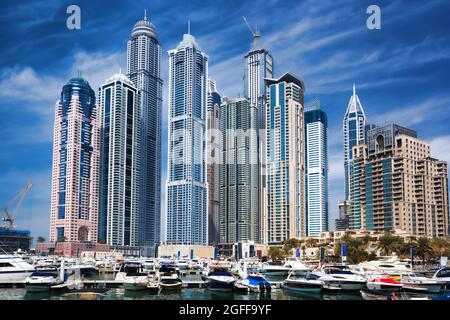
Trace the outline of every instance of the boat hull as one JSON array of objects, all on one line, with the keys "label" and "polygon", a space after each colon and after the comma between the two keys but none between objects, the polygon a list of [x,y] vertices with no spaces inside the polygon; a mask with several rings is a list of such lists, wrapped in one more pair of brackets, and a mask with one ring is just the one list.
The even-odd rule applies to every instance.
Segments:
[{"label": "boat hull", "polygon": [[230,291],[234,290],[234,282],[228,281],[223,281],[215,279],[211,279],[210,277],[209,282],[209,286],[210,290],[219,291]]},{"label": "boat hull", "polygon": [[20,283],[25,281],[34,271],[34,270],[19,270],[15,271],[8,271],[0,272],[0,284]]},{"label": "boat hull", "polygon": [[26,291],[30,293],[39,292],[47,292],[51,290],[51,288],[52,284],[32,284],[26,283],[25,286]]},{"label": "boat hull", "polygon": [[300,293],[304,292],[309,293],[317,293],[321,291],[322,289],[322,285],[320,284],[294,283],[286,283],[283,285],[283,289],[289,292]]},{"label": "boat hull", "polygon": [[330,290],[355,291],[358,291],[362,289],[365,285],[366,284],[362,282],[342,281],[328,281],[324,283],[323,288],[323,289]]}]

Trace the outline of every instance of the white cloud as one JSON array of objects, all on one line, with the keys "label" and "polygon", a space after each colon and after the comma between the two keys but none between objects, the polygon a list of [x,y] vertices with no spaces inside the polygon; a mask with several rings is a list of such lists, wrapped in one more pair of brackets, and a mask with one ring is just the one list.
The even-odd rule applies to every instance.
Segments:
[{"label": "white cloud", "polygon": [[[450,99],[446,97],[447,98],[432,98],[419,102],[419,103],[395,109],[390,112],[386,112],[380,115],[375,116],[371,118],[371,122],[381,125],[391,123],[397,123],[406,126],[411,126],[420,124],[428,120],[435,119],[441,115],[447,115],[450,103]],[[431,109],[434,112],[430,112]]]},{"label": "white cloud", "polygon": [[444,160],[450,163],[450,135],[443,135],[445,136],[440,136],[433,138],[430,142],[431,147],[432,157],[440,160]]}]

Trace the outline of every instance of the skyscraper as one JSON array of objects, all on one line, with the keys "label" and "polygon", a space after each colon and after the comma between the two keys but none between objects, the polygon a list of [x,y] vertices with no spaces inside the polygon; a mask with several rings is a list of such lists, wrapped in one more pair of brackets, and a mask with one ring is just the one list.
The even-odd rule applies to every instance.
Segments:
[{"label": "skyscraper", "polygon": [[219,241],[219,221],[220,199],[219,197],[220,189],[219,179],[220,175],[220,158],[221,154],[220,145],[220,118],[220,111],[221,97],[217,91],[216,86],[214,81],[210,80],[208,82],[208,94],[207,117],[207,130],[208,134],[207,141],[207,171],[208,193],[208,235],[209,243],[217,244]]},{"label": "skyscraper", "polygon": [[208,240],[207,188],[206,169],[206,141],[205,137],[206,123],[207,90],[208,72],[208,57],[202,50],[192,34],[184,34],[183,39],[174,50],[169,50],[169,126],[167,199],[167,241],[185,244],[207,244]]},{"label": "skyscraper", "polygon": [[53,242],[64,239],[69,242],[78,241],[97,241],[99,196],[99,133],[97,107],[95,101],[95,94],[86,80],[79,77],[70,79],[63,87],[60,100],[56,103],[55,111],[52,180],[50,241]]},{"label": "skyscraper", "polygon": [[259,165],[257,149],[258,134],[257,129],[257,108],[246,99],[237,99],[225,100],[221,107],[220,128],[222,135],[222,160],[220,168],[220,243],[232,243],[244,241],[252,241],[259,242],[259,193],[258,180]]},{"label": "skyscraper", "polygon": [[345,231],[350,228],[349,227],[349,219],[351,203],[347,200],[340,200],[339,202],[338,200],[339,214],[339,218],[335,220],[335,230],[338,231]]},{"label": "skyscraper", "polygon": [[328,126],[326,113],[320,109],[320,102],[317,100],[305,108],[305,153],[306,183],[306,210],[307,236],[318,236],[320,232],[328,231]]},{"label": "skyscraper", "polygon": [[352,148],[357,145],[364,142],[365,131],[365,127],[367,123],[363,108],[357,95],[355,85],[353,85],[353,93],[350,98],[343,122],[344,146],[344,155],[345,177],[345,200],[349,200],[350,190],[350,177],[352,170],[351,166],[352,154]]},{"label": "skyscraper", "polygon": [[278,79],[267,79],[268,91],[266,122],[267,149],[266,210],[265,226],[267,243],[279,245],[282,241],[292,238],[300,238],[306,236],[305,179],[304,155],[305,132],[303,108],[305,87],[303,81],[289,72]]},{"label": "skyscraper", "polygon": [[109,78],[99,89],[99,107],[101,114],[101,133],[100,198],[99,239],[110,245],[139,245],[139,216],[140,176],[140,110],[138,106],[138,99],[137,90],[133,83],[124,75],[117,74]]},{"label": "skyscraper", "polygon": [[416,236],[446,237],[448,230],[448,171],[446,162],[432,158],[429,144],[419,139],[416,131],[393,124],[380,127],[372,126],[366,133],[366,143],[353,148],[352,166],[354,171],[352,175],[350,229],[361,229],[381,232],[399,229]]},{"label": "skyscraper", "polygon": [[265,134],[266,122],[266,105],[267,89],[266,78],[273,78],[273,59],[271,54],[265,49],[257,49],[254,37],[254,46],[250,52],[245,55],[244,90],[244,96],[249,100],[250,104],[257,108],[257,127],[259,132],[258,137],[258,151],[260,163],[259,172],[259,203],[260,231],[259,242],[266,243],[264,227],[265,207],[264,203],[266,179],[266,165],[265,161],[266,157],[266,139]]},{"label": "skyscraper", "polygon": [[160,199],[161,143],[162,86],[163,82],[160,76],[161,50],[154,25],[145,16],[143,20],[138,21],[133,28],[132,33],[127,45],[127,74],[129,78],[138,89],[138,103],[140,111],[141,135],[141,168],[139,210],[139,243],[143,245],[151,245],[160,241],[160,217],[161,213]]}]

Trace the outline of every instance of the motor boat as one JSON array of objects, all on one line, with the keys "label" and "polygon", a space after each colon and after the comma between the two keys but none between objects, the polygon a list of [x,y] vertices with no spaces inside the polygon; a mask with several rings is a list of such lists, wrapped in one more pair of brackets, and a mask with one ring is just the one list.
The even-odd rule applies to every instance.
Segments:
[{"label": "motor boat", "polygon": [[210,266],[206,279],[208,283],[210,289],[216,291],[229,291],[233,290],[236,282],[236,277],[231,274],[230,270],[230,266],[225,263],[218,263],[215,265]]},{"label": "motor boat", "polygon": [[311,270],[311,269],[298,259],[290,259],[285,262],[284,267],[289,268],[290,271],[307,272]]},{"label": "motor boat", "polygon": [[136,291],[143,290],[147,290],[148,282],[148,275],[144,271],[143,265],[138,262],[133,262],[125,262],[123,266],[123,271],[119,272],[116,276],[116,280],[123,280],[125,290]]},{"label": "motor boat", "polygon": [[396,292],[400,291],[403,287],[402,283],[398,281],[393,279],[386,275],[372,275],[367,281],[366,288],[367,286],[367,290],[380,293],[389,293]]},{"label": "motor boat", "polygon": [[0,284],[23,283],[27,277],[31,275],[35,270],[35,266],[32,265],[25,261],[20,257],[13,255],[0,255]]},{"label": "motor boat", "polygon": [[75,273],[77,273],[82,276],[89,275],[97,274],[98,272],[97,268],[96,268],[95,264],[80,264],[76,263],[78,264],[74,264],[67,267],[67,270],[70,270],[74,272]]},{"label": "motor boat", "polygon": [[279,262],[264,262],[261,268],[256,272],[258,272],[268,277],[277,278],[283,278],[283,279],[287,277],[290,270],[290,268]]},{"label": "motor boat", "polygon": [[190,263],[188,259],[179,259],[176,264],[178,269],[181,270],[185,270],[190,269],[191,266]]},{"label": "motor boat", "polygon": [[319,277],[319,279],[324,282],[323,289],[332,290],[354,291],[358,291],[362,289],[366,284],[366,278],[360,275],[353,272],[348,266],[344,265],[326,265],[321,267],[319,271],[313,273]]},{"label": "motor boat", "polygon": [[150,258],[146,259],[142,262],[145,269],[148,270],[155,270],[157,264],[154,258]]},{"label": "motor boat", "polygon": [[292,271],[288,274],[288,278],[283,282],[283,289],[289,292],[289,291],[299,293],[317,293],[321,291],[325,281],[320,280],[320,276],[310,272],[305,273],[301,271],[300,272]]},{"label": "motor boat", "polygon": [[170,291],[180,290],[182,287],[182,281],[180,278],[179,273],[179,269],[172,265],[162,265],[159,270],[159,277],[158,275],[159,282],[159,286],[160,290],[168,290],[166,291],[172,290]]},{"label": "motor boat", "polygon": [[271,284],[266,280],[264,276],[259,273],[249,273],[245,278],[239,281],[239,283],[246,287],[252,292],[258,292],[262,293],[263,292],[270,293],[272,289]]},{"label": "motor boat", "polygon": [[440,269],[433,275],[432,279],[437,281],[442,284],[441,285],[443,290],[450,290],[450,267],[444,267]]},{"label": "motor boat", "polygon": [[361,270],[366,273],[380,273],[387,274],[393,276],[399,276],[402,274],[411,272],[410,264],[400,261],[394,252],[390,257],[386,257],[379,260],[375,260],[363,262],[358,265]]},{"label": "motor boat", "polygon": [[33,272],[30,276],[26,278],[25,283],[25,288],[27,292],[46,292],[50,290],[52,286],[60,284],[64,282],[64,274],[60,275],[56,268],[52,271],[48,270],[42,271],[37,271]]},{"label": "motor boat", "polygon": [[401,274],[400,281],[403,285],[403,289],[409,291],[421,292],[430,293],[438,293],[441,291],[442,283],[436,280],[428,278],[423,276],[419,276],[413,273],[406,274]]}]

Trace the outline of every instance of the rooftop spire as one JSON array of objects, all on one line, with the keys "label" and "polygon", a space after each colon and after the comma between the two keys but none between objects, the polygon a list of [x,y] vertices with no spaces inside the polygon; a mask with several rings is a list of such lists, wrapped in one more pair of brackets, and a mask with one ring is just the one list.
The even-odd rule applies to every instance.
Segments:
[{"label": "rooftop spire", "polygon": [[148,20],[147,19],[147,11],[148,10],[144,9],[144,21]]},{"label": "rooftop spire", "polygon": [[188,20],[188,34],[190,34],[190,20]]},{"label": "rooftop spire", "polygon": [[354,82],[353,85],[353,96],[356,96],[356,87]]}]

